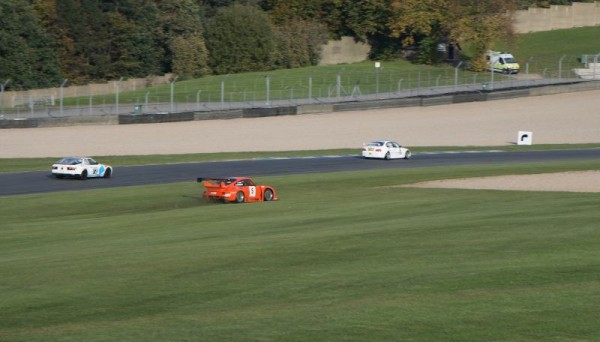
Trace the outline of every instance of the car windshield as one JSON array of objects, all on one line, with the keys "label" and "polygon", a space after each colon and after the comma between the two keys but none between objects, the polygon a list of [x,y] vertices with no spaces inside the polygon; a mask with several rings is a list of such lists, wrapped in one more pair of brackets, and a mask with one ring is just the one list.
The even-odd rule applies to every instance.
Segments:
[{"label": "car windshield", "polygon": [[513,58],[509,57],[505,57],[504,59],[506,63],[516,63],[516,60]]},{"label": "car windshield", "polygon": [[74,165],[79,164],[83,161],[79,158],[69,157],[65,158],[64,158],[58,161],[57,164],[70,165]]}]

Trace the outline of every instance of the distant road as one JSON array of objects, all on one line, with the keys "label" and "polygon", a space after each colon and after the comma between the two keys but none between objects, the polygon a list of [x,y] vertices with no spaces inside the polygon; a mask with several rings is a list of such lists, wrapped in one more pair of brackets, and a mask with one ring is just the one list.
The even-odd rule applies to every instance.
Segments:
[{"label": "distant road", "polygon": [[398,169],[428,167],[502,163],[514,163],[583,160],[600,160],[600,149],[582,149],[578,150],[562,150],[515,152],[501,152],[497,151],[448,153],[430,153],[414,154],[410,160],[366,160],[356,156],[340,156],[305,158],[260,159],[236,161],[136,166],[115,166],[114,177],[109,179],[89,179],[85,181],[68,179],[55,179],[49,171],[0,174],[0,196],[65,191],[69,191],[180,182],[195,182],[197,177],[252,176],[266,176],[379,169]]}]

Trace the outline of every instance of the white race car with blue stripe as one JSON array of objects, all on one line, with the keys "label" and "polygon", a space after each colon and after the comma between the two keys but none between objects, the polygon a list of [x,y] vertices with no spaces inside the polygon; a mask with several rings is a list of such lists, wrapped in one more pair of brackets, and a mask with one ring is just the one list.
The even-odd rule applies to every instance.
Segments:
[{"label": "white race car with blue stripe", "polygon": [[398,143],[394,141],[381,140],[379,141],[375,141],[365,144],[363,144],[362,155],[365,158],[390,159],[409,159],[412,155],[410,150],[402,146]]},{"label": "white race car with blue stripe", "polygon": [[104,178],[110,178],[113,173],[113,168],[109,165],[99,163],[92,158],[86,157],[66,157],[52,165],[52,174],[57,178],[72,177],[82,179],[103,177]]}]

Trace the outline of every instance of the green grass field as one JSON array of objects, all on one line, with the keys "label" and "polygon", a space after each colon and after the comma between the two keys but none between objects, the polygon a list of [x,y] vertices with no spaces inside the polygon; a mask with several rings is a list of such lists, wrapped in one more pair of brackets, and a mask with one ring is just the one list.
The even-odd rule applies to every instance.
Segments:
[{"label": "green grass field", "polygon": [[[600,170],[600,161],[449,167],[266,177],[256,179],[276,187],[280,202],[233,205],[203,203],[200,186],[194,182],[136,187],[0,197],[0,341],[352,341],[408,340],[427,341],[463,341],[598,340],[600,307],[600,193],[537,192],[403,188],[396,185],[439,179],[579,170]],[[361,82],[362,89],[373,91],[373,64],[368,62],[328,69],[296,69],[272,76],[272,86],[282,90],[270,96],[291,97],[306,91],[307,75],[314,75],[314,87],[329,91],[338,73],[348,85]],[[564,54],[594,53],[583,48],[597,41],[597,27],[571,33],[559,40],[535,34],[522,37],[516,56],[531,56],[527,48],[545,57],[531,60],[532,71],[551,67]],[[268,156],[260,153],[165,156],[98,156],[99,161],[118,165],[239,159]],[[402,86],[426,85],[413,75],[442,80],[452,79],[452,68],[417,69],[408,63],[384,63],[384,69],[394,77],[381,76],[381,92],[396,88],[400,71],[412,75]],[[194,94],[203,87],[202,101],[217,98],[222,77],[176,82],[178,100],[193,101]],[[229,75],[228,84],[236,83],[235,96],[261,96],[265,75]],[[0,172],[47,170],[55,158],[37,159],[0,159]],[[168,96],[168,86],[121,95],[121,101],[142,103],[145,96]],[[269,157],[356,153],[357,149],[268,153]],[[599,146],[595,145],[535,146],[546,149]],[[413,148],[417,151],[477,149],[446,147],[442,148]],[[68,99],[65,104],[86,103],[87,99]],[[485,147],[485,149],[527,149],[520,147]],[[93,101],[114,101],[114,95]]]},{"label": "green grass field", "polygon": [[594,55],[600,53],[600,47],[597,43],[600,32],[600,27],[585,27],[539,32],[524,34],[520,35],[514,47],[509,49],[513,50],[516,56],[523,60],[533,57],[535,59],[557,59],[564,55],[570,56],[579,57],[583,54]]},{"label": "green grass field", "polygon": [[[337,84],[339,75],[340,96],[372,94],[379,92],[392,92],[403,90],[454,85],[455,79],[454,67],[447,65],[430,66],[414,64],[405,60],[383,61],[378,73],[372,60],[358,63],[309,67],[258,72],[253,72],[225,75],[211,75],[196,79],[178,80],[173,85],[173,98],[175,102],[203,103],[208,102],[251,102],[271,100],[291,100],[309,98],[328,98],[337,96]],[[171,84],[164,84],[132,91],[124,91],[119,94],[120,103],[138,104],[170,101]],[[95,95],[91,101],[94,105],[115,103],[115,94]],[[64,99],[64,105],[89,105],[90,97],[71,97]],[[459,75],[459,84],[472,83],[477,74],[470,71],[460,70]],[[490,76],[485,73],[479,76],[480,82]],[[269,91],[267,94],[267,77],[269,84]],[[501,74],[496,78],[503,78]]]},{"label": "green grass field", "polygon": [[546,77],[558,77],[559,63],[562,68],[560,77],[575,77],[570,71],[573,68],[583,68],[585,67],[580,60],[581,55],[595,55],[600,53],[600,47],[598,44],[598,38],[600,35],[600,26],[594,27],[584,27],[523,34],[519,35],[516,40],[507,44],[499,44],[496,48],[502,51],[509,51],[516,57],[520,64],[522,72],[524,72],[527,64],[530,73],[542,74]]},{"label": "green grass field", "polygon": [[431,168],[268,177],[257,179],[277,187],[280,202],[234,205],[202,203],[200,186],[194,182],[152,186],[0,197],[0,341],[191,341],[274,340],[279,341],[418,340],[455,341],[596,340],[600,334],[597,317],[600,313],[600,209],[600,194],[402,188],[395,185],[445,178],[600,169],[600,161]]}]

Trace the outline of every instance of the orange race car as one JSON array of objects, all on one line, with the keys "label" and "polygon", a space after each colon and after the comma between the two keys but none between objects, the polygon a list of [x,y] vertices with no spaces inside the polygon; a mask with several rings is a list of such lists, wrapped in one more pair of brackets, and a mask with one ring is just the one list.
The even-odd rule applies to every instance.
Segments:
[{"label": "orange race car", "polygon": [[253,180],[247,177],[230,177],[228,178],[197,178],[197,183],[203,183],[206,189],[203,194],[204,198],[226,202],[224,203],[235,202],[239,203],[246,202],[257,202],[278,200],[274,188],[266,185],[256,185]]}]

